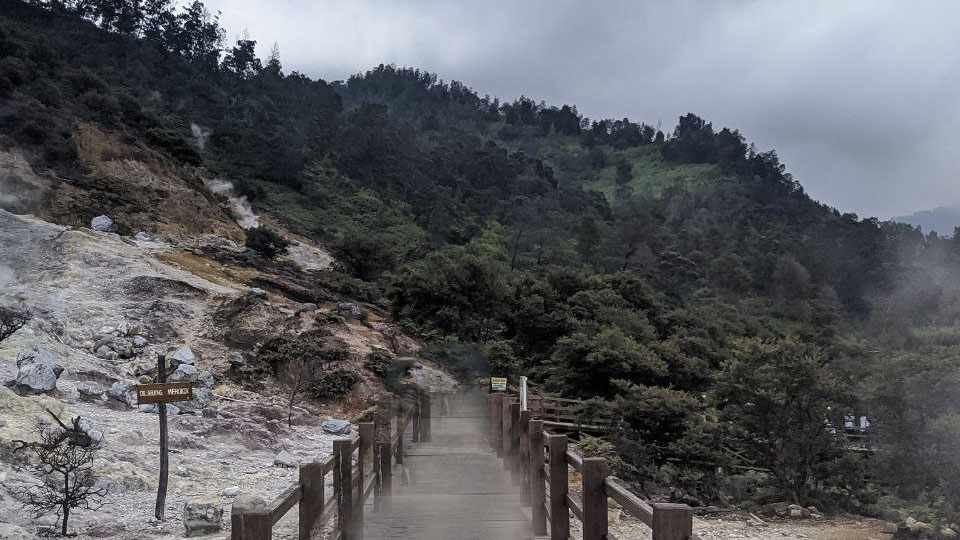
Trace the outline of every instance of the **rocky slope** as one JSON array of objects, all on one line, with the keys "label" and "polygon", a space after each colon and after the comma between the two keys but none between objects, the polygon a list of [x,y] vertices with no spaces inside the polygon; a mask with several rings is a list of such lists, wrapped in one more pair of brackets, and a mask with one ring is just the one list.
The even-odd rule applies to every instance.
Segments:
[{"label": "rocky slope", "polygon": [[[186,501],[200,499],[225,509],[224,525],[229,524],[229,505],[236,493],[255,492],[270,498],[293,482],[297,469],[274,466],[275,457],[283,450],[300,461],[322,457],[331,450],[332,437],[318,427],[326,417],[350,418],[374,404],[382,382],[363,368],[363,355],[377,348],[401,355],[414,354],[420,346],[381,316],[375,307],[352,303],[330,285],[330,258],[323,249],[300,237],[288,254],[275,261],[257,261],[236,245],[244,235],[230,208],[238,203],[225,191],[208,198],[203,183],[168,193],[162,200],[130,198],[134,206],[114,205],[108,208],[121,234],[59,224],[36,217],[0,210],[0,305],[22,305],[34,315],[28,325],[0,343],[0,421],[0,538],[31,538],[55,524],[56,516],[35,517],[24,511],[19,490],[42,481],[34,466],[11,441],[35,438],[37,422],[50,425],[50,411],[65,420],[78,415],[92,421],[105,440],[96,467],[109,494],[97,510],[82,510],[71,517],[70,528],[84,538],[181,538],[185,532],[180,518]],[[341,402],[322,404],[305,402],[296,407],[291,428],[286,425],[287,390],[270,375],[248,385],[234,375],[255,359],[262,344],[275,336],[315,330],[320,325],[350,352],[337,366],[360,374],[360,383]],[[165,522],[151,521],[158,471],[158,423],[154,407],[131,405],[127,385],[153,379],[157,355],[175,353],[193,363],[178,370],[179,376],[200,382],[194,402],[182,404],[170,419],[171,475]],[[26,200],[40,201],[38,213],[52,219],[76,212],[76,218],[60,221],[69,224],[96,214],[92,200],[82,212],[69,209],[86,195],[77,192],[72,203],[60,200],[56,179],[33,172],[14,150],[0,154],[0,176],[8,188],[2,206],[22,212]],[[35,394],[17,383],[17,359],[32,350],[64,368],[53,391]],[[117,162],[98,178],[114,178],[109,190],[127,194],[154,188],[160,180],[135,160]],[[154,221],[161,210],[170,221]]]}]

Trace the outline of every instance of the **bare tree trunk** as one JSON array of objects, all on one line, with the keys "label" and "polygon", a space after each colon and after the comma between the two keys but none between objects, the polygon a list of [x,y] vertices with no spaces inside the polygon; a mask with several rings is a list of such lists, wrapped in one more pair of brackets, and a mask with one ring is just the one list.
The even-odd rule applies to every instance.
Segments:
[{"label": "bare tree trunk", "polygon": [[68,528],[69,511],[70,507],[68,500],[69,500],[69,474],[64,472],[64,503],[62,504],[63,514],[63,520],[61,528],[61,535],[66,537]]}]

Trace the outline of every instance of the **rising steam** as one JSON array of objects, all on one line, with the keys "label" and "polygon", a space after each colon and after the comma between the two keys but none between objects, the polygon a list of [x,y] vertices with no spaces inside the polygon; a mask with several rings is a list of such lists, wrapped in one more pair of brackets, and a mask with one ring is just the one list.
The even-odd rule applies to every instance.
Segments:
[{"label": "rising steam", "polygon": [[245,229],[260,227],[259,217],[253,211],[249,202],[245,196],[237,196],[233,190],[233,183],[218,179],[207,181],[206,185],[213,192],[227,197],[229,202],[231,212],[239,225]]}]

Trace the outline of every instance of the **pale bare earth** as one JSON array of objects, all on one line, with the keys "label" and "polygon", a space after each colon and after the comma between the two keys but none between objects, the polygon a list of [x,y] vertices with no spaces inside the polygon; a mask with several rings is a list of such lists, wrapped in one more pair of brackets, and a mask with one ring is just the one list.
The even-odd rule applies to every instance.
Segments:
[{"label": "pale bare earth", "polygon": [[[206,538],[225,538],[229,533],[230,486],[259,493],[269,500],[296,481],[297,469],[274,467],[274,456],[283,449],[302,461],[319,459],[331,452],[333,436],[323,433],[318,426],[325,417],[347,418],[370,406],[380,383],[366,372],[356,392],[342,403],[325,407],[300,406],[293,417],[293,427],[286,427],[286,390],[270,380],[256,393],[242,390],[224,376],[231,351],[219,336],[218,311],[226,303],[251,295],[245,268],[229,268],[191,254],[189,246],[136,242],[118,235],[58,226],[32,217],[18,216],[0,210],[0,299],[6,306],[22,300],[35,315],[30,324],[0,344],[0,539],[36,538],[40,527],[53,527],[57,516],[34,517],[22,506],[16,490],[39,483],[35,468],[11,452],[13,439],[32,439],[38,419],[46,419],[48,408],[63,419],[79,415],[94,422],[105,435],[105,445],[95,466],[110,492],[99,509],[74,511],[69,528],[81,538],[164,539],[184,538],[181,510],[188,499],[209,499],[224,510],[223,530]],[[139,361],[155,362],[156,355],[187,344],[197,356],[197,368],[217,375],[212,404],[200,414],[183,414],[170,417],[170,481],[164,522],[152,520],[159,466],[158,416],[115,401],[82,402],[76,385],[93,380],[108,388],[113,382],[136,378],[132,370]],[[32,346],[52,349],[61,355],[65,369],[52,396],[20,396],[4,385],[15,378],[17,353]],[[296,302],[271,294],[253,302],[229,323],[247,334],[296,325],[314,317],[295,314]],[[357,367],[371,347],[389,347],[388,334],[412,350],[416,345],[387,323],[361,324],[350,320],[334,328],[353,353],[350,366]],[[94,351],[103,326],[117,327],[121,323],[141,325],[147,344],[131,358],[99,357]],[[295,538],[296,511],[292,511],[277,527],[275,538]]]},{"label": "pale bare earth", "polygon": [[[825,540],[890,540],[891,535],[883,533],[883,522],[870,519],[836,518],[817,520],[767,520],[761,525],[753,523],[745,516],[731,516],[719,519],[708,519],[694,518],[694,532],[703,540],[737,539],[742,540],[792,539]],[[611,524],[610,529],[621,540],[631,539],[646,540],[651,538],[649,529],[638,520],[623,514],[619,522]]]}]

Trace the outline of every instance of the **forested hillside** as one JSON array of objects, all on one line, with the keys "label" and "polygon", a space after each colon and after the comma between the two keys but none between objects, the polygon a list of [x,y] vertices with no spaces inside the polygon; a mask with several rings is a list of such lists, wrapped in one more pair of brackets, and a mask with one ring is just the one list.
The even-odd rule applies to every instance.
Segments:
[{"label": "forested hillside", "polygon": [[[103,181],[78,158],[78,133],[93,126],[145,154],[159,154],[206,177],[228,180],[260,210],[292,230],[325,243],[365,297],[388,308],[407,329],[429,340],[438,359],[482,353],[495,373],[526,375],[561,395],[614,401],[626,431],[615,441],[626,471],[645,489],[681,485],[676,497],[687,501],[770,502],[784,499],[880,516],[911,504],[924,518],[950,524],[960,506],[960,300],[960,238],[942,239],[905,225],[841,212],[812,200],[772,151],[757,150],[736,129],[720,128],[685,110],[674,128],[666,132],[634,119],[586,119],[573,105],[551,106],[528,98],[503,102],[419,69],[380,66],[344,81],[327,82],[284,68],[277,47],[268,59],[256,58],[251,38],[225,44],[223,30],[199,1],[177,10],[169,0],[0,1],[0,145],[25,152],[35,170],[49,169],[58,182],[41,195],[7,177],[20,209],[72,226],[136,203]],[[884,450],[868,455],[848,452],[843,425],[860,415],[869,418],[872,441]],[[716,475],[717,465],[736,465],[732,450],[769,474]],[[137,210],[160,217],[163,206]],[[64,205],[61,193],[83,193]]]}]

